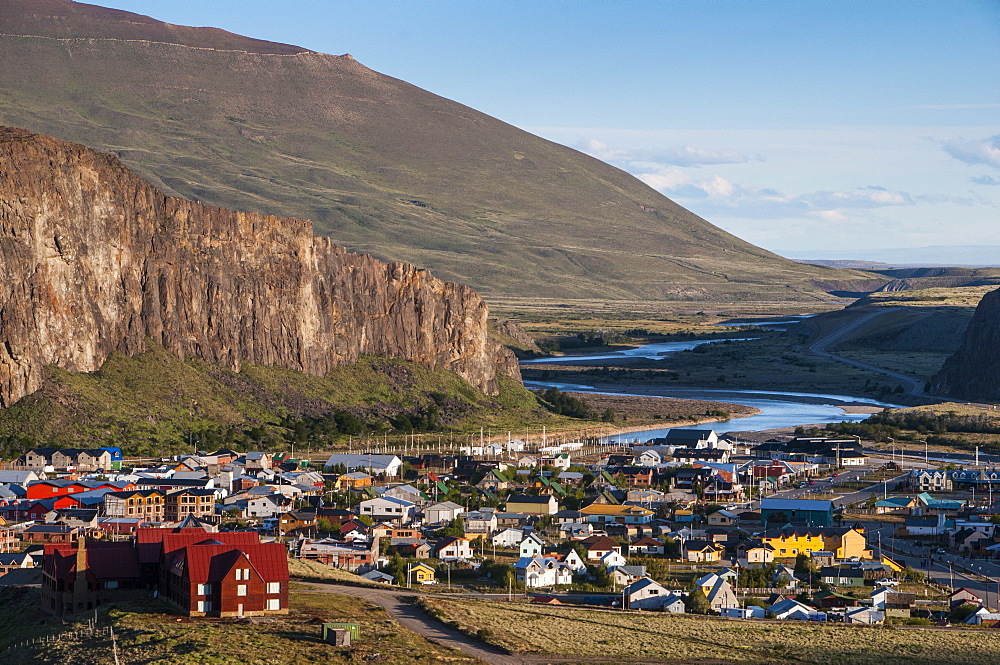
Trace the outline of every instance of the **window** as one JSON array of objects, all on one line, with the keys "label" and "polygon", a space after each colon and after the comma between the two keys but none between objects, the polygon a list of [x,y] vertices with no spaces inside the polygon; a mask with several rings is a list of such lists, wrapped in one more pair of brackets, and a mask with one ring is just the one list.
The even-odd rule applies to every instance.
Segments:
[{"label": "window", "polygon": [[281,609],[280,599],[276,598],[271,598],[273,599],[268,599],[267,604],[267,610],[276,611]]},{"label": "window", "polygon": [[237,586],[237,596],[247,596],[247,585],[242,584]]},{"label": "window", "polygon": [[198,600],[197,603],[197,612],[212,612],[212,605],[211,601],[205,600]]},{"label": "window", "polygon": [[197,595],[203,596],[206,595],[210,595],[212,592],[212,588],[211,584],[197,584]]},{"label": "window", "polygon": [[119,586],[119,582],[115,580],[116,581],[106,581],[104,584],[104,588],[107,589],[117,589]]},{"label": "window", "polygon": [[275,594],[280,593],[280,582],[268,582],[267,585],[267,593],[271,594]]}]

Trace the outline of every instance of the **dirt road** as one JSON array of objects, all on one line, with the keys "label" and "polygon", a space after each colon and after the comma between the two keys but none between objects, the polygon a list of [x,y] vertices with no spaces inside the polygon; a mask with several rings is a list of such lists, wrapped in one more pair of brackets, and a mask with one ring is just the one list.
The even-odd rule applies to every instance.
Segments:
[{"label": "dirt road", "polygon": [[416,594],[404,592],[309,582],[320,593],[331,593],[354,596],[382,607],[402,626],[438,644],[459,650],[470,656],[495,665],[525,665],[529,662],[517,656],[506,654],[441,623],[408,599]]}]

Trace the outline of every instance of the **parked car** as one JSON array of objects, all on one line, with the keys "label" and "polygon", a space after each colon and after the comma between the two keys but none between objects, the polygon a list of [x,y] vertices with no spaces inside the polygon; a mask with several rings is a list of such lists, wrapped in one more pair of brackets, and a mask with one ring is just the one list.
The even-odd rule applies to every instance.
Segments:
[{"label": "parked car", "polygon": [[899,581],[889,578],[883,578],[875,583],[882,586],[895,586],[899,584]]}]

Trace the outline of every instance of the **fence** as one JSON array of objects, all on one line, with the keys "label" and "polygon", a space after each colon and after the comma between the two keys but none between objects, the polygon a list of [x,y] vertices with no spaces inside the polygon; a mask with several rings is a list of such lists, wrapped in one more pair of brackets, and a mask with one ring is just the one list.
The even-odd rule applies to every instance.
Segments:
[{"label": "fence", "polygon": [[[4,652],[8,653],[12,651],[43,644],[54,644],[66,641],[77,641],[97,639],[111,639],[112,635],[112,627],[108,626],[96,628],[91,626],[84,628],[77,628],[70,630],[63,631],[59,633],[42,636],[19,642],[9,646]],[[6,659],[0,658],[1,661]]]}]

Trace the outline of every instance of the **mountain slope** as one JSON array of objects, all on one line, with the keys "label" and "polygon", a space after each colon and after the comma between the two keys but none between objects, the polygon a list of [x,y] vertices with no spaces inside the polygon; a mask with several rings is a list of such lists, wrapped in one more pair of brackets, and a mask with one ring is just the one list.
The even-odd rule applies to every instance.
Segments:
[{"label": "mountain slope", "polygon": [[1000,402],[1000,289],[987,293],[978,305],[958,351],[946,361],[942,369],[932,380],[932,392],[939,395],[981,402]]},{"label": "mountain slope", "polygon": [[70,371],[94,372],[115,352],[131,356],[144,350],[149,339],[179,358],[194,357],[238,371],[245,364],[276,366],[320,377],[367,354],[398,358],[452,371],[487,394],[499,393],[497,369],[518,377],[514,356],[489,337],[486,303],[470,288],[436,279],[425,270],[407,264],[382,262],[369,256],[351,253],[314,234],[308,221],[232,211],[162,195],[110,155],[21,130],[0,128],[0,305],[0,408],[11,404],[41,387],[46,366],[54,365]]},{"label": "mountain slope", "polygon": [[697,217],[624,172],[568,148],[546,141],[464,106],[366,68],[348,56],[333,56],[246,38],[216,30],[170,26],[145,17],[61,0],[5,0],[0,10],[0,121],[113,152],[165,193],[226,207],[313,220],[317,231],[354,250],[426,266],[443,278],[469,284],[489,295],[665,299],[824,300],[823,289],[862,290],[870,284],[870,274],[797,264],[748,244]]}]

